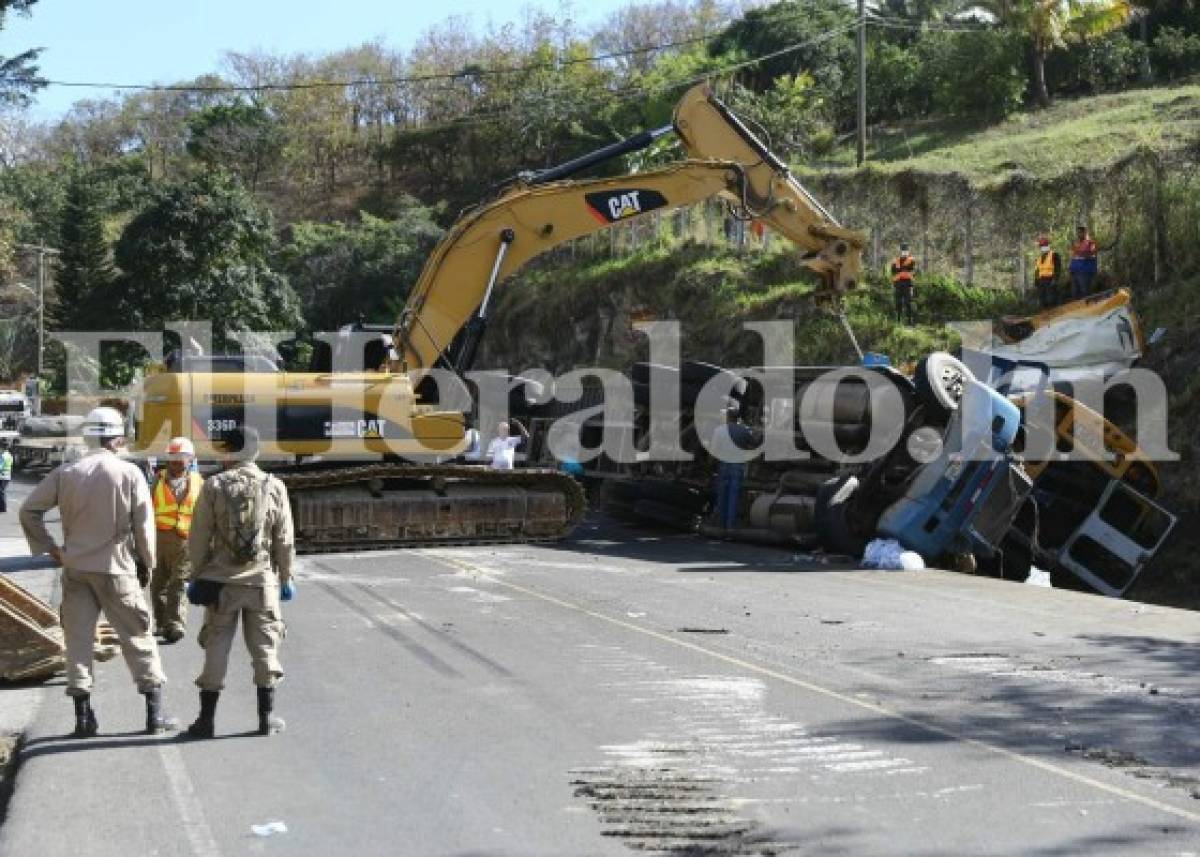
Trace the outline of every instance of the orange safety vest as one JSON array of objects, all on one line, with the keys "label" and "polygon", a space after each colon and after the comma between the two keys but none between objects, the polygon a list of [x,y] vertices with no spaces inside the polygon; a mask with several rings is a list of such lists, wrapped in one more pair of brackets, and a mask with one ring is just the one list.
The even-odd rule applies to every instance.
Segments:
[{"label": "orange safety vest", "polygon": [[913,280],[913,273],[915,269],[915,259],[912,255],[905,257],[898,257],[891,265],[896,269],[892,281],[894,285],[910,284]]},{"label": "orange safety vest", "polygon": [[182,504],[177,503],[173,492],[169,486],[164,472],[157,477],[153,494],[156,524],[158,531],[174,531],[179,535],[186,538],[190,531],[195,504],[202,484],[202,479],[198,473],[188,473],[188,488]]},{"label": "orange safety vest", "polygon": [[1052,250],[1038,256],[1036,268],[1036,279],[1053,279],[1055,275],[1054,254]]}]

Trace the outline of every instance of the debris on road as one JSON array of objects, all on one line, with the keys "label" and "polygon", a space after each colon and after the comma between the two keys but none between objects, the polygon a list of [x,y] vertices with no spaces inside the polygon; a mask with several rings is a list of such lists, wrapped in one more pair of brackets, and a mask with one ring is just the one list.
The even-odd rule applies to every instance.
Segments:
[{"label": "debris on road", "polygon": [[877,569],[914,571],[925,569],[924,561],[920,555],[912,551],[908,551],[897,541],[893,539],[875,539],[868,543],[862,558],[864,566]]},{"label": "debris on road", "polygon": [[[65,643],[57,612],[44,602],[6,576],[0,575],[0,678],[8,681],[45,680],[65,669]],[[118,650],[115,632],[106,622],[98,625],[94,656],[99,661],[106,661],[114,657]]]},{"label": "debris on road", "polygon": [[1051,577],[1049,572],[1041,569],[1035,566],[1031,566],[1029,576],[1025,581],[1026,584],[1035,586],[1046,587],[1052,587]]},{"label": "debris on road", "polygon": [[251,830],[254,835],[261,837],[269,837],[276,834],[282,834],[288,831],[286,824],[282,821],[271,821],[263,824],[252,825]]}]

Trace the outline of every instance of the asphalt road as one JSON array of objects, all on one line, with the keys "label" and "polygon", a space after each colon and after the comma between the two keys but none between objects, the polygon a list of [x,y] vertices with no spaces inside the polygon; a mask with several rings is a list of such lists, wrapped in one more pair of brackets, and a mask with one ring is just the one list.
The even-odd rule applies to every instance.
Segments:
[{"label": "asphalt road", "polygon": [[[1200,618],[1195,614],[940,572],[865,572],[808,565],[783,552],[592,525],[561,546],[430,550],[305,558],[283,655],[288,677],[278,696],[288,731],[268,739],[246,734],[256,723],[248,663],[239,650],[217,715],[220,738],[206,743],[140,736],[141,705],[119,660],[102,666],[95,700],[103,735],[89,742],[70,741],[71,709],[58,684],[48,688],[28,738],[0,848],[3,855],[572,855],[648,853],[711,854],[1200,854]],[[194,716],[200,651],[190,636],[164,651],[172,712],[187,722]],[[282,821],[287,831],[261,838],[251,826]]]}]

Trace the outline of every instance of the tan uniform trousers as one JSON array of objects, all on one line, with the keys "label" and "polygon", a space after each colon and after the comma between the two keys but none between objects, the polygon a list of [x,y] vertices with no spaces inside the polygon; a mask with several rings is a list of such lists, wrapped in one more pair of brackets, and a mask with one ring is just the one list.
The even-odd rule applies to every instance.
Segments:
[{"label": "tan uniform trousers", "polygon": [[182,631],[186,628],[188,613],[188,603],[184,597],[187,581],[191,571],[187,540],[174,531],[156,531],[156,565],[153,571],[150,587],[155,629],[160,632],[175,629]]},{"label": "tan uniform trousers", "polygon": [[60,613],[64,631],[67,666],[67,695],[76,696],[90,693],[93,685],[92,664],[96,628],[101,609],[118,637],[124,658],[139,692],[145,692],[162,685],[165,679],[155,641],[151,633],[150,612],[134,575],[85,572],[64,569],[62,576],[62,598]]},{"label": "tan uniform trousers", "polygon": [[273,687],[284,677],[277,651],[285,634],[285,626],[281,618],[278,585],[255,586],[227,583],[222,587],[216,607],[206,607],[204,623],[197,640],[205,651],[205,664],[195,684],[203,690],[218,691],[223,689],[231,647],[240,616],[243,626],[243,637],[252,662],[254,684],[263,688]]}]

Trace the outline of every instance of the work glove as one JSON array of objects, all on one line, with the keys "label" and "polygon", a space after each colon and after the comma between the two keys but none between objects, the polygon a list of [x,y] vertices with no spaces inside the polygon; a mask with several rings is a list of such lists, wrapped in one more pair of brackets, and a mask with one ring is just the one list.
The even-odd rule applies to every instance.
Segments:
[{"label": "work glove", "polygon": [[143,589],[149,585],[151,577],[151,571],[144,562],[139,559],[135,561],[136,574],[139,585]]},{"label": "work glove", "polygon": [[283,583],[280,588],[280,600],[284,602],[290,602],[294,598],[296,589],[294,583],[290,580]]}]

